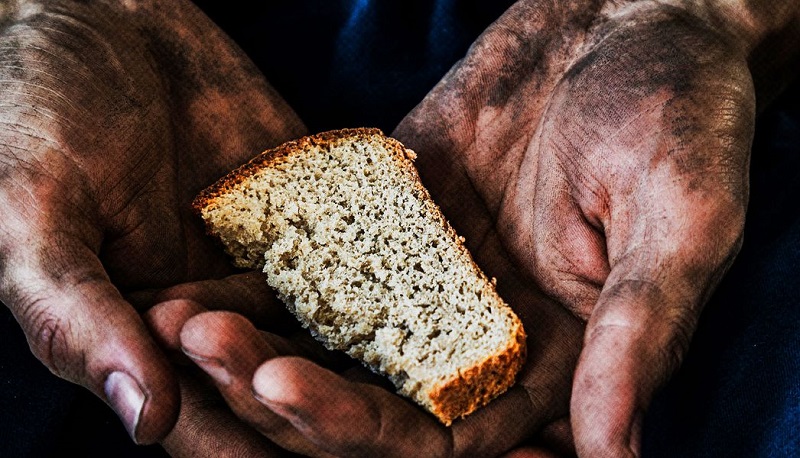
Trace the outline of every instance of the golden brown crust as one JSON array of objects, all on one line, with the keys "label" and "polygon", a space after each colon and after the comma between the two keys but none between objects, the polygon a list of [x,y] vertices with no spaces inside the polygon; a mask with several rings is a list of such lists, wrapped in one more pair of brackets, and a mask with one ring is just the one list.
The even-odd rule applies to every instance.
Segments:
[{"label": "golden brown crust", "polygon": [[311,146],[329,144],[338,140],[351,138],[355,140],[376,136],[383,136],[383,132],[376,128],[350,128],[324,132],[284,143],[276,147],[263,152],[246,163],[235,169],[213,184],[199,193],[192,203],[193,210],[198,214],[207,207],[213,205],[215,199],[233,189],[244,180],[265,168],[273,165],[291,154],[306,150]]},{"label": "golden brown crust", "polygon": [[429,395],[433,404],[432,413],[443,423],[448,426],[457,418],[463,418],[489,402],[506,391],[514,384],[517,374],[524,364],[527,352],[526,343],[526,336],[519,319],[515,317],[515,335],[504,350],[487,358],[479,364],[460,372],[450,380],[436,387]]}]

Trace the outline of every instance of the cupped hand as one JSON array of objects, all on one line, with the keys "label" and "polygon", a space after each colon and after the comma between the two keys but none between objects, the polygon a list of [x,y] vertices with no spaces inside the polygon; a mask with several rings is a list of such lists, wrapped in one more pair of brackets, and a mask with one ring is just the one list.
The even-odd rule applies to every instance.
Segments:
[{"label": "cupped hand", "polygon": [[160,289],[183,282],[224,276],[231,273],[228,262],[203,234],[199,222],[188,213],[190,200],[200,189],[257,152],[304,133],[304,126],[236,46],[189,2],[117,2],[20,1],[2,7],[0,29],[0,200],[4,212],[0,225],[0,297],[21,324],[33,352],[54,374],[85,386],[106,401],[117,411],[134,439],[147,444],[167,434],[177,416],[178,387],[167,361],[148,333],[134,305],[149,303]]},{"label": "cupped hand", "polygon": [[[547,295],[587,324],[578,366],[567,352],[561,362],[575,370],[571,393],[571,425],[577,451],[581,456],[629,456],[639,454],[642,417],[653,395],[678,366],[688,346],[704,303],[740,247],[747,199],[749,153],[755,113],[754,90],[746,59],[749,48],[712,11],[678,2],[573,2],[523,1],[516,4],[477,41],[468,54],[395,131],[395,135],[420,154],[418,163],[423,179],[456,228],[466,236],[470,248],[487,267],[486,240],[498,242],[519,272],[519,282],[539,285]],[[531,322],[527,333],[547,332],[546,324]],[[511,302],[521,313],[541,305]]]}]

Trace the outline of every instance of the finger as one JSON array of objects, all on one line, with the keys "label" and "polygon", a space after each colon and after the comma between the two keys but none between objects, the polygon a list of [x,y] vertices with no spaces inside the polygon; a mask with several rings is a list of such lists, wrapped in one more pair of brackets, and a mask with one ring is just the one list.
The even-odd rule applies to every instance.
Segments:
[{"label": "finger", "polygon": [[192,300],[175,299],[160,303],[148,310],[143,316],[144,320],[154,339],[161,348],[167,352],[173,361],[182,364],[190,364],[190,361],[183,352],[180,340],[180,333],[185,323],[194,316],[207,311],[203,306]]},{"label": "finger", "polygon": [[[667,374],[673,370],[687,343],[670,342],[670,333],[676,333],[683,338],[688,338],[692,324],[680,324],[684,329],[659,330],[657,336],[645,331],[641,323],[634,323],[635,318],[612,319],[609,314],[604,313],[589,322],[586,346],[581,356],[576,374],[571,410],[576,438],[576,447],[581,454],[593,450],[597,456],[639,456],[639,437],[642,418],[652,395]],[[648,343],[646,333],[655,340]],[[607,324],[595,325],[598,320]]]},{"label": "finger", "polygon": [[[533,434],[540,428],[543,421],[551,415],[549,406],[537,405],[523,386],[517,385],[485,407],[470,415],[466,421],[455,423],[452,427],[452,433],[454,437],[454,451],[456,456],[497,456],[515,446]],[[544,403],[551,401],[542,399]]]},{"label": "finger", "polygon": [[[175,361],[185,363],[189,361],[183,351],[185,347],[181,341],[181,333],[185,324],[194,316],[210,311],[200,304],[192,300],[180,299],[173,299],[158,304],[147,311],[144,316],[145,321],[152,335],[161,347],[169,352]],[[285,354],[302,355],[328,367],[339,369],[343,369],[353,365],[353,361],[345,355],[327,350],[301,328],[290,336],[288,340],[277,335],[260,331],[261,337],[270,341]],[[200,333],[200,326],[196,326],[191,335],[199,335],[203,333],[210,333],[219,334],[223,326],[219,326],[212,320],[203,320],[206,328]],[[240,316],[231,313],[218,315],[210,314],[206,318],[215,316],[231,318],[235,323],[243,323],[247,320],[239,320]],[[236,335],[236,331],[225,332],[225,337]],[[228,345],[240,345],[244,340],[238,340]],[[252,324],[246,323],[247,332],[253,328]],[[219,346],[216,351],[223,351],[228,346]],[[292,327],[300,327],[294,323]]]},{"label": "finger", "polygon": [[180,377],[181,410],[176,425],[162,443],[169,455],[176,458],[204,456],[213,457],[233,457],[250,458],[285,457],[286,453],[240,420],[228,409],[224,402],[214,390],[185,374]]},{"label": "finger", "polygon": [[421,446],[425,446],[425,453],[431,456],[452,456],[452,439],[447,429],[437,423],[435,419],[393,394],[375,386],[350,382],[304,359],[288,357],[270,359],[258,368],[253,380],[253,390],[260,401],[271,410],[286,419],[311,442],[321,449],[335,456],[418,456]]},{"label": "finger", "polygon": [[[245,435],[237,430],[242,425],[254,426],[266,437],[272,438],[289,450],[313,456],[325,455],[313,447],[284,419],[276,415],[255,400],[252,394],[252,376],[259,364],[279,352],[283,354],[318,353],[325,350],[319,346],[290,344],[278,336],[270,336],[272,343],[267,342],[267,335],[256,330],[248,321],[236,314],[221,312],[209,313],[200,305],[192,301],[176,299],[159,304],[148,311],[145,317],[156,338],[168,348],[183,355],[183,361],[189,362],[182,349],[209,375],[227,401],[228,408],[200,406],[185,413],[187,402],[194,402],[183,394],[181,417],[175,429],[180,433],[172,432],[171,448],[183,455],[188,445],[191,452],[195,435],[203,438],[198,448],[207,452],[215,450],[214,454],[240,452],[226,449],[225,428],[220,428],[215,424],[230,417],[236,418],[237,434]],[[244,441],[242,445],[249,447],[252,441]],[[215,411],[220,411],[219,417],[215,419]],[[190,395],[197,397],[195,391],[190,391]],[[189,322],[190,318],[205,314]],[[183,341],[180,336],[184,328]]]},{"label": "finger", "polygon": [[604,286],[587,327],[583,350],[576,371],[571,409],[577,452],[596,456],[639,456],[642,418],[655,392],[678,367],[687,349],[703,305],[738,250],[743,220],[744,209],[738,212],[725,207],[726,200],[713,195],[700,204],[664,194],[664,202],[646,202],[653,213],[635,213],[627,239],[609,237],[609,254],[612,270]]},{"label": "finger", "polygon": [[516,447],[507,453],[502,455],[503,458],[558,458],[573,457],[577,455],[574,448],[569,418],[563,418],[552,423],[543,428],[536,439],[520,446]]},{"label": "finger", "polygon": [[140,443],[153,443],[168,432],[178,413],[178,388],[166,359],[149,335],[140,317],[110,282],[93,249],[67,235],[50,233],[38,239],[48,241],[49,245],[28,244],[6,252],[0,290],[2,301],[7,304],[24,330],[32,351],[55,375],[84,386],[106,401],[116,411],[133,439]]},{"label": "finger", "polygon": [[228,404],[236,415],[276,443],[289,450],[311,456],[326,455],[302,436],[290,423],[261,404],[253,395],[252,382],[254,373],[260,364],[279,355],[296,355],[305,352],[285,339],[260,332],[242,316],[228,312],[209,312],[194,317],[185,324],[181,333],[181,343],[186,354],[211,377]]}]

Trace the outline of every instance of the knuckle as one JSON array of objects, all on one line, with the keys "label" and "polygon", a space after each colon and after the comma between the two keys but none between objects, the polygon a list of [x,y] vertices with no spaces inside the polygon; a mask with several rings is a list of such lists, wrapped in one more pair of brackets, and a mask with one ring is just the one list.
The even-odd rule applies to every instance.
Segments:
[{"label": "knuckle", "polygon": [[640,322],[646,319],[646,314],[654,312],[653,308],[663,304],[669,303],[669,297],[665,293],[661,285],[652,280],[639,278],[624,278],[607,287],[602,293],[601,301],[607,304],[611,304],[616,311],[613,317],[619,319],[628,326],[633,326],[636,322]]},{"label": "knuckle", "polygon": [[613,285],[609,290],[608,294],[618,298],[625,297],[639,297],[664,296],[661,287],[653,281],[645,279],[635,278],[626,278]]},{"label": "knuckle", "polygon": [[234,412],[241,418],[255,428],[259,433],[268,438],[279,441],[281,437],[290,436],[294,430],[294,427],[284,419],[276,415],[263,415],[259,418],[254,417],[255,413],[247,409],[241,411],[234,408]]},{"label": "knuckle", "polygon": [[695,306],[697,299],[694,295],[678,296],[666,294],[664,287],[652,281],[628,279],[611,286],[604,297],[615,305],[589,333],[587,337],[590,341],[599,337],[608,332],[627,334],[633,343],[641,348],[647,355],[646,359],[652,362],[654,370],[654,381],[657,386],[663,384],[680,365],[689,348],[697,323],[699,308]]},{"label": "knuckle", "polygon": [[666,318],[664,344],[658,348],[657,360],[664,369],[664,375],[665,377],[677,370],[689,348],[697,321],[688,307],[682,307],[668,314]]},{"label": "knuckle", "polygon": [[73,364],[74,357],[70,344],[72,331],[70,322],[52,314],[45,305],[43,299],[30,301],[28,306],[23,308],[23,326],[31,349],[35,356],[55,375],[70,380],[76,380],[81,371]]},{"label": "knuckle", "polygon": [[[364,425],[369,425],[364,431],[364,436],[352,436],[344,435],[341,439],[339,449],[348,451],[347,456],[357,458],[375,456],[376,450],[381,448],[379,444],[392,444],[390,438],[386,437],[385,418],[381,411],[375,406],[370,403],[370,407],[366,409],[367,419]],[[391,453],[391,447],[386,447],[385,453]]]}]

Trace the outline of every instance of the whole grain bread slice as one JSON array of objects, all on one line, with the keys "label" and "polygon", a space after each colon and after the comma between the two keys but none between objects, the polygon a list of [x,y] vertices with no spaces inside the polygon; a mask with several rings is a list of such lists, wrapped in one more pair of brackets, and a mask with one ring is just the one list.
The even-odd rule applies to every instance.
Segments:
[{"label": "whole grain bread slice", "polygon": [[305,327],[329,348],[345,351],[375,371],[387,375],[401,394],[410,398],[447,424],[468,414],[510,388],[525,359],[525,333],[519,319],[497,294],[494,282],[483,273],[421,183],[413,163],[415,153],[376,129],[358,128],[327,132],[286,143],[263,153],[200,193],[192,205],[205,222],[208,233],[219,239],[238,267],[264,269],[268,282]]}]

